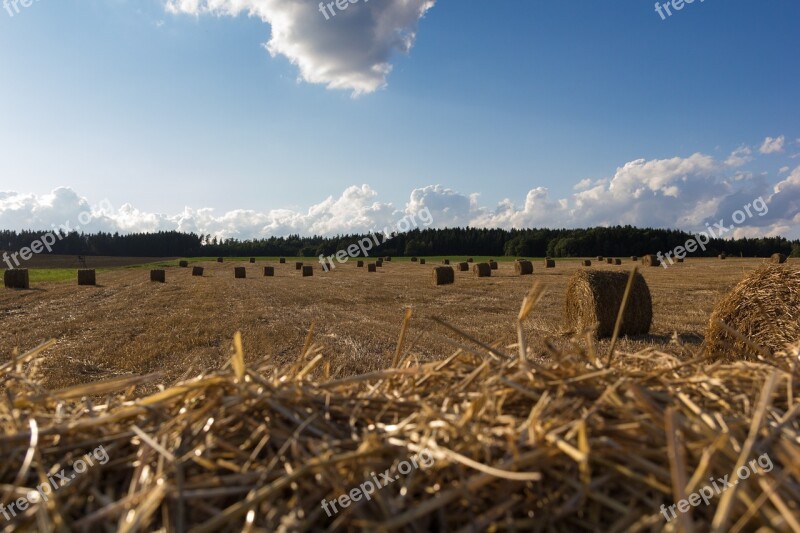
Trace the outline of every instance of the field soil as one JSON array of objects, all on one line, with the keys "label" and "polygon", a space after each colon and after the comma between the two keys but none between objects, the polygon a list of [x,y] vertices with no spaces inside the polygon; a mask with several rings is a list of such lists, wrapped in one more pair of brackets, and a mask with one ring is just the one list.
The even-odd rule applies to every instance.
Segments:
[{"label": "field soil", "polygon": [[[502,263],[490,278],[477,278],[470,272],[457,272],[455,285],[435,287],[432,283],[432,266],[402,261],[385,262],[377,273],[369,273],[352,261],[326,274],[314,262],[314,277],[302,278],[291,260],[282,266],[276,262],[193,262],[191,266],[205,266],[204,277],[192,277],[191,268],[167,267],[167,284],[150,283],[147,269],[122,268],[98,273],[98,287],[79,287],[75,281],[38,283],[27,291],[0,290],[0,352],[5,360],[51,339],[57,340],[37,369],[43,385],[51,390],[120,375],[164,372],[166,382],[216,369],[228,361],[232,336],[241,330],[248,361],[267,358],[276,363],[294,363],[313,322],[314,341],[325,346],[324,355],[333,376],[345,376],[390,366],[407,306],[414,312],[405,344],[412,358],[437,360],[463,346],[475,346],[430,319],[437,316],[483,343],[506,347],[516,342],[515,320],[522,300],[535,280],[541,282],[547,292],[523,327],[541,357],[548,357],[547,340],[556,346],[568,342],[562,321],[567,280],[574,271],[585,268],[576,260],[558,260],[555,269],[543,269],[543,262],[536,261],[534,276],[516,276],[511,262]],[[620,339],[619,349],[631,352],[649,348],[669,351],[687,359],[701,345],[707,320],[716,302],[747,274],[766,261],[762,259],[689,259],[668,269],[640,267],[653,295],[654,320],[650,335]],[[598,265],[591,267],[606,270],[628,270],[635,264],[626,258],[622,266]],[[247,267],[247,279],[234,279],[234,266]],[[275,266],[276,277],[263,277],[263,266]],[[103,267],[116,266],[110,259]],[[609,341],[600,341],[601,350]]]}]

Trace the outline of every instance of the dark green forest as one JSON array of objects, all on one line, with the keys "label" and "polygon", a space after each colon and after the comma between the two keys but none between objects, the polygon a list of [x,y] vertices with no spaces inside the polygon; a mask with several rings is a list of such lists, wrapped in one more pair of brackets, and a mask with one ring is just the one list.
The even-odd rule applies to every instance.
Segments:
[{"label": "dark green forest", "polygon": [[[639,256],[660,251],[666,252],[684,244],[693,236],[689,233],[676,230],[616,226],[581,229],[536,229],[514,230],[469,228],[419,229],[401,234],[394,234],[370,251],[368,255],[413,256],[479,255],[488,256],[543,257]],[[253,240],[219,239],[211,236],[170,231],[154,233],[111,234],[107,233],[86,234],[74,232],[56,234],[51,253],[70,255],[92,255],[142,257],[245,256],[328,256],[370,237],[366,235],[346,235],[331,237],[301,237],[297,235]],[[775,238],[711,239],[704,251],[698,250],[693,256],[715,256],[723,252],[732,255],[750,257],[766,257],[776,252],[800,258],[800,241]],[[51,232],[1,230],[0,235],[0,249],[15,253]],[[373,238],[383,241],[383,235]]]}]

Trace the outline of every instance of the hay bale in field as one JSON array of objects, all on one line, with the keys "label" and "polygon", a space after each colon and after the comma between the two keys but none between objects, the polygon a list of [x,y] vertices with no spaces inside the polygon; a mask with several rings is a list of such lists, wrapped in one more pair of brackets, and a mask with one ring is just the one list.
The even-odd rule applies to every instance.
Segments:
[{"label": "hay bale in field", "polygon": [[545,262],[545,268],[549,269],[551,268],[555,268],[556,265],[554,260],[552,259],[546,259]]},{"label": "hay bale in field", "polygon": [[[630,273],[594,270],[581,270],[575,272],[568,282],[566,298],[565,320],[569,329],[579,333],[596,326],[595,336],[599,339],[612,337]],[[637,272],[628,299],[620,330],[620,335],[638,335],[649,333],[652,321],[652,301],[650,291],[642,275]]]},{"label": "hay bale in field", "polygon": [[638,256],[631,256],[631,261],[634,262],[638,262],[639,260]]},{"label": "hay bale in field", "polygon": [[197,267],[197,266],[192,268],[192,276],[198,277],[202,277],[204,273],[204,268],[202,267]]},{"label": "hay bale in field", "polygon": [[583,261],[583,266],[589,267],[592,266],[592,261],[587,259]]},{"label": "hay bale in field", "polygon": [[718,321],[723,322],[758,345],[773,353],[784,348],[786,344],[800,340],[800,269],[787,265],[768,265],[763,266],[744,278],[733,290],[718,303],[713,312],[705,333],[705,345],[707,353],[731,355],[731,346],[737,355],[755,355],[752,348],[719,325]]},{"label": "hay bale in field", "polygon": [[302,277],[308,277],[313,276],[313,267],[309,265],[305,265],[302,269]]},{"label": "hay bale in field", "polygon": [[28,269],[9,269],[4,272],[4,284],[5,288],[16,289],[29,289],[30,287]]},{"label": "hay bale in field", "polygon": [[392,260],[393,259],[389,256],[387,256],[383,259],[387,262],[391,262]]},{"label": "hay bale in field", "polygon": [[458,271],[465,272],[469,271],[469,263],[465,262],[461,262],[457,264],[457,267]]},{"label": "hay bale in field", "polygon": [[771,263],[778,264],[782,264],[786,262],[788,257],[783,254],[779,253],[776,253],[771,255],[770,259]]},{"label": "hay bale in field", "polygon": [[364,266],[364,261],[362,260],[358,260],[356,265],[358,269],[359,268],[363,268]]},{"label": "hay bale in field", "polygon": [[264,276],[267,277],[274,277],[275,275],[275,268],[271,266],[265,266],[264,269]]},{"label": "hay bale in field", "polygon": [[284,264],[286,263],[286,259],[285,257],[281,257],[280,259],[279,257],[279,264]]},{"label": "hay bale in field", "polygon": [[96,271],[93,269],[78,269],[78,286],[92,286],[96,285]]},{"label": "hay bale in field", "polygon": [[473,265],[473,272],[476,277],[491,277],[491,266],[487,263],[477,263]]},{"label": "hay bale in field", "polygon": [[368,266],[368,273],[377,272],[377,265],[374,263],[369,263]]},{"label": "hay bale in field", "polygon": [[437,286],[451,284],[453,284],[455,280],[455,274],[453,268],[448,266],[439,266],[433,268],[433,275],[434,285]]},{"label": "hay bale in field", "polygon": [[683,263],[685,260],[685,258],[676,258],[676,262],[679,263]]},{"label": "hay bale in field", "polygon": [[218,263],[223,263],[224,261],[223,257],[218,257],[217,260]]},{"label": "hay bale in field", "polygon": [[491,270],[498,270],[499,267],[497,262],[493,260],[491,260],[487,263],[489,264]]},{"label": "hay bale in field", "polygon": [[444,259],[442,262],[443,265],[450,265],[450,260],[448,259]]},{"label": "hay bale in field", "polygon": [[621,259],[617,258],[614,261],[614,265],[620,266],[622,263]]},{"label": "hay bale in field", "polygon": [[418,258],[416,257],[411,257],[410,261],[413,262],[418,262]]},{"label": "hay bale in field", "polygon": [[179,260],[179,267],[184,268],[188,268],[189,264],[189,262],[185,260],[181,260],[180,262]]},{"label": "hay bale in field", "polygon": [[383,260],[381,259],[377,259],[375,263],[376,267],[383,267]]},{"label": "hay bale in field", "polygon": [[245,279],[246,277],[246,268],[244,267],[235,267],[234,269],[235,279]]},{"label": "hay bale in field", "polygon": [[295,265],[296,270],[302,270],[303,266],[303,263],[301,262],[296,262]]},{"label": "hay bale in field", "polygon": [[166,271],[162,269],[155,269],[150,271],[150,282],[165,283],[166,281]]},{"label": "hay bale in field", "polygon": [[468,264],[469,263],[473,263],[474,262],[474,258],[471,257],[467,259]]},{"label": "hay bale in field", "polygon": [[642,257],[642,266],[655,267],[662,266],[658,259],[656,255],[650,254]]},{"label": "hay bale in field", "polygon": [[597,256],[596,259],[599,263],[600,262],[604,261],[604,257],[602,256]]},{"label": "hay bale in field", "polygon": [[515,261],[515,272],[519,275],[532,275],[534,270],[532,262],[525,260],[521,260],[519,259]]},{"label": "hay bale in field", "polygon": [[613,258],[606,258],[606,263],[609,264],[613,264],[614,262]]},{"label": "hay bale in field", "polygon": [[727,254],[723,252],[717,257],[721,260],[723,260],[727,259]]},{"label": "hay bale in field", "polygon": [[419,260],[420,265],[425,265],[426,263],[426,259],[423,258]]},{"label": "hay bale in field", "polygon": [[251,264],[255,264],[256,262],[256,258],[252,257],[249,260],[249,261]]}]

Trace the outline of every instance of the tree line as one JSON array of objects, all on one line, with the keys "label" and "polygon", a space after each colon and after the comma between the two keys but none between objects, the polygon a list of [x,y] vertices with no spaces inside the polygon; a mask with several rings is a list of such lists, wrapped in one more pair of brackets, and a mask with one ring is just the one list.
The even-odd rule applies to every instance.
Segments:
[{"label": "tree line", "polygon": [[[455,256],[462,255],[540,257],[638,256],[659,252],[664,253],[684,244],[694,236],[684,231],[626,226],[580,229],[493,229],[471,228],[417,229],[401,234],[393,234],[375,247],[375,241],[383,241],[383,235],[373,239],[369,235],[355,234],[326,237],[319,236],[303,237],[296,235],[249,240],[221,239],[208,235],[170,231],[125,234],[100,232],[91,234],[58,231],[51,253],[67,255],[93,255],[139,257],[258,256],[316,257],[320,255],[329,256],[369,238],[373,244],[369,255],[394,256]],[[749,257],[766,257],[777,252],[800,258],[800,240],[791,241],[781,237],[733,239],[711,239],[704,249],[690,255],[712,257],[724,252],[730,255]],[[11,252],[19,250],[51,232],[0,230],[0,249]]]}]

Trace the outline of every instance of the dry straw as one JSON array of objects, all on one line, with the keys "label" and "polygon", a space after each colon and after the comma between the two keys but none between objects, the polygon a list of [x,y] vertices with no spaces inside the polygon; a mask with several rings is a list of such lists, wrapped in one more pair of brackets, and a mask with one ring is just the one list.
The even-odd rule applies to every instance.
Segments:
[{"label": "dry straw", "polygon": [[5,288],[18,289],[30,289],[29,274],[28,269],[10,269],[5,271],[4,272],[4,284]]},{"label": "dry straw", "polygon": [[[612,337],[630,275],[628,272],[588,270],[578,270],[569,280],[567,289],[565,315],[566,326],[572,331],[579,334],[588,331],[593,331],[596,338],[608,338]],[[649,288],[642,275],[636,272],[619,331],[619,335],[639,335],[648,333],[652,322],[652,301]]]},{"label": "dry straw", "polygon": [[[0,366],[0,383],[6,399],[0,403],[3,504],[24,497],[51,472],[58,472],[102,444],[110,460],[75,478],[47,502],[33,500],[30,508],[2,523],[8,530],[75,531],[548,531],[797,531],[800,470],[799,380],[791,377],[800,346],[774,358],[774,365],[743,362],[710,364],[706,358],[677,347],[675,355],[650,348],[639,354],[616,352],[613,367],[596,367],[594,345],[578,338],[550,348],[549,359],[524,348],[528,342],[522,324],[541,295],[532,290],[518,320],[520,354],[507,353],[499,343],[488,346],[442,321],[438,321],[459,348],[454,354],[419,353],[403,344],[410,317],[407,311],[396,352],[381,354],[396,363],[383,370],[355,376],[329,376],[324,347],[309,334],[296,361],[285,366],[254,353],[270,353],[269,346],[251,346],[246,360],[241,335],[235,336],[229,365],[171,385],[157,375],[124,376],[56,391],[44,390],[36,381],[36,367],[59,348],[53,340]],[[732,481],[742,465],[765,453],[771,460],[769,471],[760,469],[708,505],[700,505],[668,524],[658,510],[724,476]],[[387,469],[399,479],[330,517],[320,507]],[[401,477],[399,465],[424,451],[434,461]]]},{"label": "dry straw", "polygon": [[433,275],[434,285],[438,286],[441,285],[453,284],[455,280],[455,274],[453,268],[448,266],[439,266],[433,268]]},{"label": "dry straw", "polygon": [[154,269],[150,271],[150,282],[165,283],[166,281],[166,271],[162,269]]},{"label": "dry straw", "polygon": [[96,271],[93,269],[79,269],[77,273],[77,280],[79,286],[92,286],[96,285]]},{"label": "dry straw", "polygon": [[515,261],[515,272],[519,275],[533,275],[533,265],[531,261],[519,259]]},{"label": "dry straw", "polygon": [[487,263],[477,263],[473,265],[473,272],[476,277],[491,277],[491,266]]},{"label": "dry straw", "polygon": [[715,307],[705,334],[706,350],[708,354],[735,354],[739,357],[754,357],[781,350],[787,345],[800,339],[800,269],[787,265],[765,265],[748,275],[726,296]]}]

